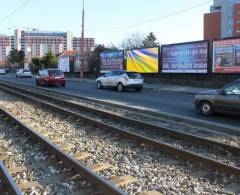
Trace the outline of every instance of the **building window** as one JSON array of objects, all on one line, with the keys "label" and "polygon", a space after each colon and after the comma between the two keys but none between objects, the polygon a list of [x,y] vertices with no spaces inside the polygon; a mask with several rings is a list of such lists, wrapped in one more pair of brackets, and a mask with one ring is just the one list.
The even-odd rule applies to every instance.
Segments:
[{"label": "building window", "polygon": [[240,24],[240,20],[237,20],[236,23],[239,24]]},{"label": "building window", "polygon": [[237,30],[234,32],[239,33],[240,33],[240,30]]}]

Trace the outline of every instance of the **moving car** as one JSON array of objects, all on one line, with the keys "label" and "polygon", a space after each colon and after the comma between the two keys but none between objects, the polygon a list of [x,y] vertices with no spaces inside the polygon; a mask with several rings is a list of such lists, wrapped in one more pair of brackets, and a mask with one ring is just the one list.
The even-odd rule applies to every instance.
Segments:
[{"label": "moving car", "polygon": [[1,75],[5,74],[6,74],[6,73],[5,69],[0,69],[0,74],[3,74]]},{"label": "moving car", "polygon": [[132,88],[138,90],[136,91],[141,91],[143,88],[143,82],[144,84],[143,77],[138,73],[134,72],[130,72],[119,70],[121,71],[111,71],[96,79],[96,85],[98,89],[105,88],[115,88],[119,91],[121,92],[125,89]]},{"label": "moving car", "polygon": [[38,72],[40,73],[36,76],[36,85],[39,86],[43,86],[56,85],[60,85],[64,87],[66,82],[65,79],[64,74],[61,70],[57,69],[44,69]]},{"label": "moving car", "polygon": [[32,78],[32,75],[31,71],[24,69],[19,69],[16,73],[16,78],[24,78],[22,77],[27,78]]},{"label": "moving car", "polygon": [[213,113],[214,112],[220,112],[228,114],[236,115],[240,116],[240,80],[236,80],[236,81],[230,83],[223,87],[222,89],[202,92],[196,95],[195,98],[195,105],[196,109],[200,110],[200,113],[204,115],[209,115]]}]

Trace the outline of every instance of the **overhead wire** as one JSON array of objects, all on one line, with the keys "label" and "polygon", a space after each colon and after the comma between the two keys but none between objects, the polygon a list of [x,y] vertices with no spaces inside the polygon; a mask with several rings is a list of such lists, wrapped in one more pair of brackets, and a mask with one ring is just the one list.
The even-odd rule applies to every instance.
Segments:
[{"label": "overhead wire", "polygon": [[129,28],[133,28],[137,26],[143,25],[145,24],[154,22],[168,18],[182,13],[187,12],[202,6],[211,2],[213,0],[207,0],[209,1],[205,1],[201,3],[185,9],[180,10],[170,14],[163,16],[162,16],[148,20],[141,22],[133,24],[120,26],[110,27],[106,28],[92,29],[86,29],[86,31],[110,31],[122,29]]},{"label": "overhead wire", "polygon": [[24,7],[29,3],[30,3],[31,0],[28,0],[26,1],[22,4],[16,8],[7,15],[0,19],[0,23],[6,20],[17,12]]}]

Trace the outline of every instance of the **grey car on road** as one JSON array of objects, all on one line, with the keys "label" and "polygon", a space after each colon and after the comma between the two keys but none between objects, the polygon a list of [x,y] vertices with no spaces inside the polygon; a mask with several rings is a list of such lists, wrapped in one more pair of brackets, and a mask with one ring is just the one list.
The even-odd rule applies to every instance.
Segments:
[{"label": "grey car on road", "polygon": [[202,92],[196,95],[195,98],[195,108],[199,110],[201,114],[206,115],[210,115],[214,112],[220,112],[228,114],[240,116],[240,80],[236,80],[236,81],[230,83],[223,87],[222,89],[218,90],[214,90]]}]

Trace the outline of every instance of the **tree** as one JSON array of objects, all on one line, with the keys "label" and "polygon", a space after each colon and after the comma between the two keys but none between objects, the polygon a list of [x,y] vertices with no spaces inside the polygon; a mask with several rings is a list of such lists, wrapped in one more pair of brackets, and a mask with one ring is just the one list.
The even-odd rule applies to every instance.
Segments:
[{"label": "tree", "polygon": [[44,63],[43,58],[39,57],[33,57],[32,60],[32,64],[34,65],[34,69],[39,69],[37,70],[44,68],[45,68],[45,64]]},{"label": "tree", "polygon": [[100,63],[101,65],[100,58],[100,53],[104,51],[111,51],[116,50],[116,48],[112,48],[106,47],[103,45],[97,45],[94,50],[95,51],[91,52],[90,59],[90,70],[91,72],[95,72],[97,77],[98,75],[99,77],[100,71]]},{"label": "tree", "polygon": [[49,68],[56,68],[58,62],[57,58],[54,53],[50,51],[51,52],[49,52],[43,57],[43,61],[46,67]]},{"label": "tree", "polygon": [[15,65],[14,66],[14,68],[17,63],[19,66],[24,64],[25,56],[25,55],[24,51],[20,50],[22,51],[19,51],[15,49],[15,50],[10,51],[9,55],[8,56],[8,60],[9,64]]},{"label": "tree", "polygon": [[157,39],[153,32],[150,32],[149,35],[146,36],[143,41],[143,46],[146,47],[152,47],[159,46],[159,43],[155,41],[157,41]]},{"label": "tree", "polygon": [[124,39],[120,45],[120,48],[126,50],[130,50],[135,48],[139,48],[143,47],[144,36],[142,34],[136,33],[134,33],[132,34],[125,39]]},{"label": "tree", "polygon": [[25,56],[25,52],[22,50],[21,49],[18,53],[18,63],[23,64],[24,64]]}]

